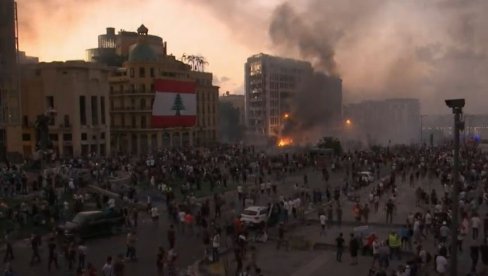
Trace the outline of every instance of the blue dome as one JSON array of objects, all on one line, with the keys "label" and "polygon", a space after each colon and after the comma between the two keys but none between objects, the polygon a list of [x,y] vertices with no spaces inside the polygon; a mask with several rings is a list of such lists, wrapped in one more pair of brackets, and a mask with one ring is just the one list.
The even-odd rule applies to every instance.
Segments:
[{"label": "blue dome", "polygon": [[151,46],[146,43],[142,42],[138,42],[130,47],[128,62],[154,62],[158,60],[158,57],[154,50],[151,47]]}]

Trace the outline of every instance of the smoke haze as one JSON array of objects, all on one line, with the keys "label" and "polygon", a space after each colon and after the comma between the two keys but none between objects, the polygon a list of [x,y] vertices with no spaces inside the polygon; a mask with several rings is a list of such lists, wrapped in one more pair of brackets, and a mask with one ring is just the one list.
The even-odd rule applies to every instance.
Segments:
[{"label": "smoke haze", "polygon": [[488,9],[488,1],[478,0],[419,0],[401,1],[379,0],[319,0],[285,1],[274,6],[260,7],[246,1],[246,11],[254,9],[253,20],[246,20],[247,12],[242,14],[236,6],[242,6],[243,1],[233,0],[209,0],[201,5],[215,14],[223,14],[222,22],[228,25],[241,40],[254,42],[261,37],[254,35],[249,26],[259,31],[264,21],[267,26],[269,33],[270,48],[272,53],[309,60],[316,69],[332,75],[340,75],[343,80],[346,101],[355,102],[364,99],[403,97],[416,97],[420,99],[424,113],[448,112],[442,99],[456,97],[465,97],[467,101],[466,112],[483,113],[488,102],[485,92],[488,88],[487,76],[488,72],[488,18],[484,14]]},{"label": "smoke haze", "polygon": [[[488,8],[488,0],[415,0],[403,1],[381,0],[311,0],[291,1],[268,0],[264,1],[252,0],[247,1],[235,0],[174,0],[191,12],[181,16],[190,16],[195,9],[211,15],[213,19],[226,26],[234,39],[254,53],[263,52],[308,60],[320,71],[343,78],[345,102],[355,102],[365,99],[401,97],[416,97],[420,99],[424,113],[449,112],[442,101],[446,98],[466,97],[466,112],[479,113],[484,112],[488,102],[486,95],[488,88],[488,17],[484,15]],[[19,0],[20,45],[35,45],[41,38],[59,42],[65,40],[67,46],[76,41],[69,36],[85,36],[90,26],[87,22],[103,22],[107,27],[119,16],[129,16],[131,10],[137,10],[138,22],[144,21],[144,13],[149,13],[157,7],[161,9],[175,2],[148,0]],[[105,14],[105,18],[96,17],[99,10],[113,10],[113,14]],[[52,45],[67,53],[69,49],[60,45]],[[167,24],[163,18],[152,23]],[[224,71],[215,73],[228,75]],[[92,37],[86,38],[95,41]]]}]

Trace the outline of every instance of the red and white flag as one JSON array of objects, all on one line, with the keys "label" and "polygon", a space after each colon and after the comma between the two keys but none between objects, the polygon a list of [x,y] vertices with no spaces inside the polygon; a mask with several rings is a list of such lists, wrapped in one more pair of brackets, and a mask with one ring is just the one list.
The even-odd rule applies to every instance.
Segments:
[{"label": "red and white flag", "polygon": [[195,82],[175,80],[155,80],[154,84],[155,92],[154,103],[153,103],[151,124],[153,128],[180,127],[190,127],[196,125],[196,101]]}]

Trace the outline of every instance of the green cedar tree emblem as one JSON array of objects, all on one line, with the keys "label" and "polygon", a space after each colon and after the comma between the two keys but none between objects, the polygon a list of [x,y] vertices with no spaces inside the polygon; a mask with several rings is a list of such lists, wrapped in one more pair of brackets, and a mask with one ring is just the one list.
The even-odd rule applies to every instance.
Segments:
[{"label": "green cedar tree emblem", "polygon": [[184,106],[182,98],[180,94],[178,93],[175,97],[172,108],[173,111],[175,111],[175,115],[178,116],[182,115],[181,114],[181,110],[185,110],[185,106]]}]

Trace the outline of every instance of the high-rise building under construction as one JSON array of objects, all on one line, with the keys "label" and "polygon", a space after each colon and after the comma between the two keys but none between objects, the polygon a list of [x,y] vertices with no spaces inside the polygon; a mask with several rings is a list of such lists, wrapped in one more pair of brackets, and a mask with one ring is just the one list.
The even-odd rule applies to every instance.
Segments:
[{"label": "high-rise building under construction", "polygon": [[21,152],[21,130],[20,107],[19,78],[17,56],[18,46],[17,9],[15,0],[2,0],[0,3],[0,159],[4,160],[7,152]]}]

